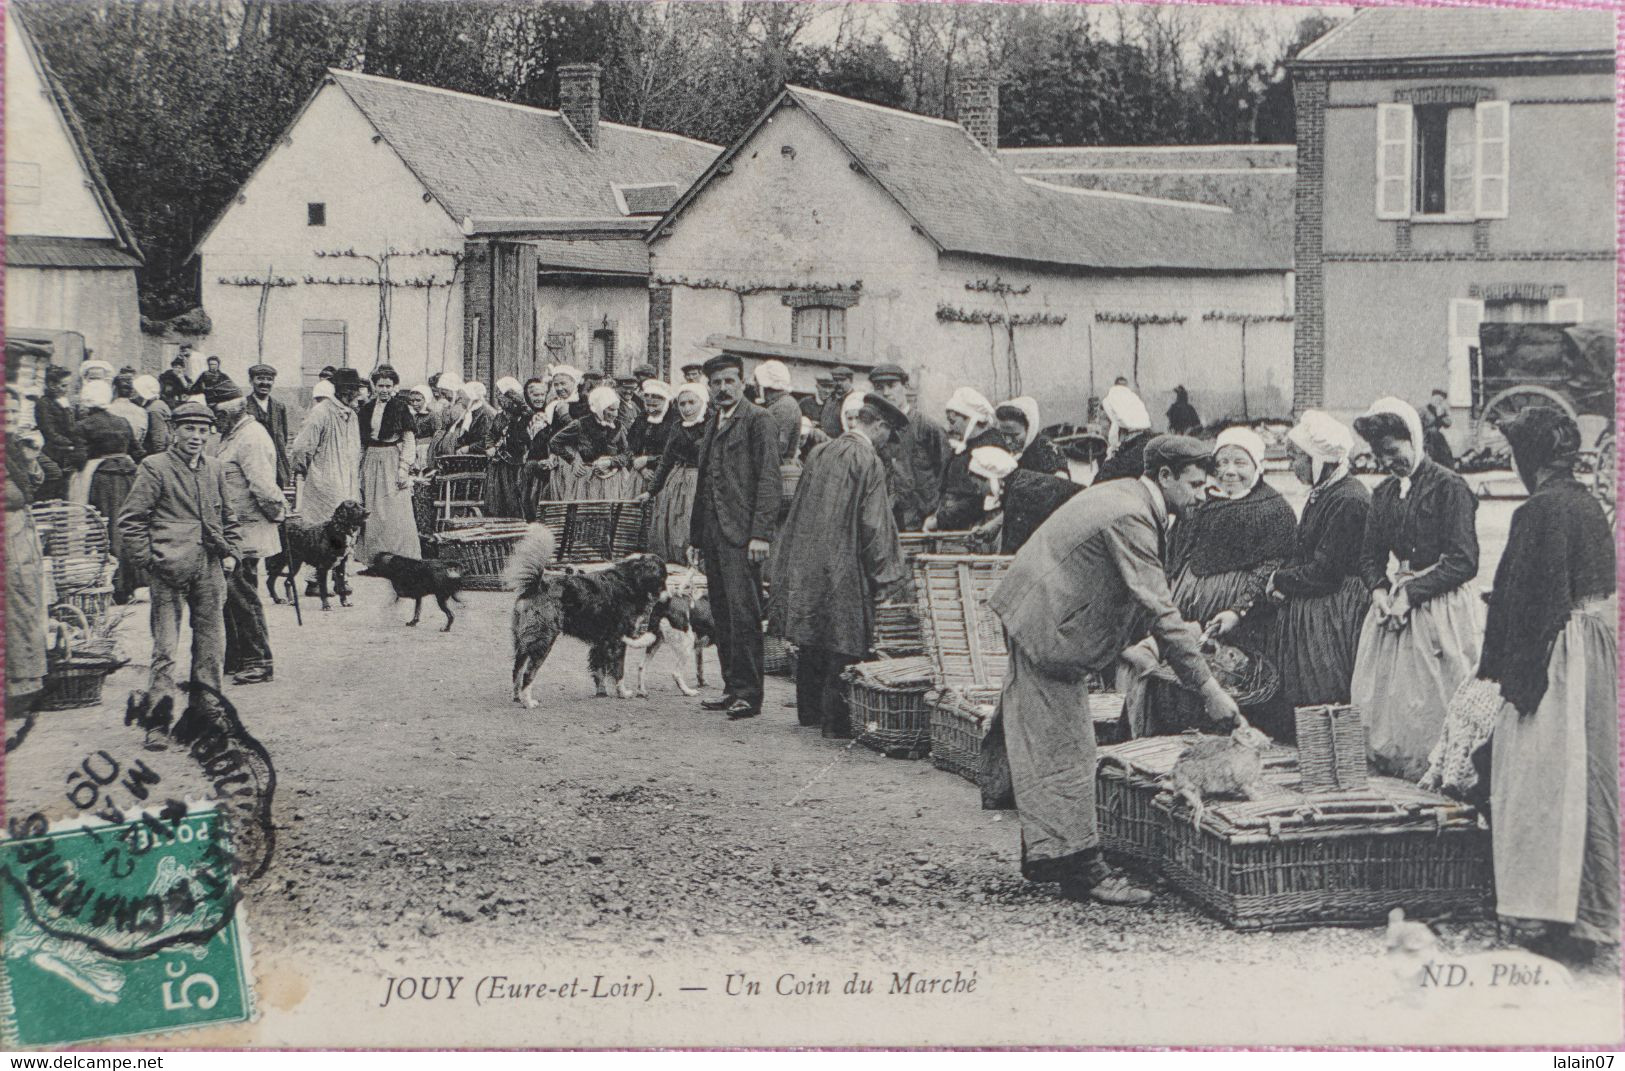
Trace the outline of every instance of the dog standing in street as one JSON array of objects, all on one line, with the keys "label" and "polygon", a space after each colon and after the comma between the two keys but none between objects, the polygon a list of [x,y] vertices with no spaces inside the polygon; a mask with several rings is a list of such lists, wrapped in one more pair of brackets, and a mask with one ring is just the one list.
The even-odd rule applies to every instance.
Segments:
[{"label": "dog standing in street", "polygon": [[322,610],[329,610],[329,574],[333,577],[335,591],[342,607],[348,607],[351,590],[345,577],[345,565],[350,556],[357,534],[370,514],[358,501],[348,500],[339,504],[330,519],[320,524],[307,524],[293,517],[286,522],[286,553],[270,557],[266,563],[266,588],[273,602],[280,604],[275,581],[286,571],[286,593],[291,601],[298,573],[305,564],[316,570],[315,580]]},{"label": "dog standing in street", "polygon": [[672,651],[678,665],[672,675],[680,691],[691,698],[699,691],[687,683],[685,669],[694,664],[700,685],[704,682],[697,648],[711,645],[714,639],[714,626],[707,597],[693,594],[693,571],[668,585],[668,591],[658,598],[650,614],[648,633],[654,637],[654,642],[644,649],[638,668],[635,695],[647,697],[646,675],[659,653],[666,650]]},{"label": "dog standing in street", "polygon": [[463,581],[462,568],[454,563],[435,560],[420,560],[382,551],[374,556],[372,563],[358,572],[358,576],[388,579],[391,583],[396,601],[405,598],[414,599],[414,613],[407,626],[415,626],[419,623],[423,598],[433,595],[447,619],[441,632],[449,632],[455,619],[448,602],[458,601]]},{"label": "dog standing in street", "polygon": [[623,681],[626,648],[645,649],[656,641],[642,627],[665,586],[665,567],[658,557],[646,554],[630,557],[601,570],[549,576],[545,570],[554,562],[555,544],[551,529],[535,525],[514,550],[505,577],[517,594],[512,621],[514,649],[513,699],[531,709],[538,705],[532,693],[533,680],[560,635],[569,635],[589,645],[589,664],[598,697],[609,695],[611,687],[619,698],[632,698]]}]

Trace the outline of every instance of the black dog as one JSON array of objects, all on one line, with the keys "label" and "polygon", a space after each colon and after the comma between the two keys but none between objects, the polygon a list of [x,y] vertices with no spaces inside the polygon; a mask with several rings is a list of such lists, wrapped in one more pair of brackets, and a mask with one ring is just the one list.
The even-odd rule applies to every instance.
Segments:
[{"label": "black dog", "polygon": [[434,560],[420,560],[381,551],[374,558],[371,564],[358,572],[358,576],[382,578],[391,581],[396,601],[407,597],[414,600],[414,615],[407,625],[414,626],[420,622],[422,598],[433,595],[447,620],[441,632],[450,632],[454,617],[447,600],[461,601],[458,596],[462,587],[463,575],[461,567],[452,563]]},{"label": "black dog", "polygon": [[552,531],[537,525],[520,543],[509,562],[506,578],[518,592],[512,622],[514,648],[513,699],[531,709],[537,705],[532,693],[533,679],[561,634],[567,634],[590,645],[589,664],[598,696],[606,696],[611,681],[619,698],[632,697],[623,682],[626,647],[645,649],[656,640],[642,628],[666,583],[665,565],[654,555],[636,555],[602,570],[549,577],[544,572],[555,556]]},{"label": "black dog", "polygon": [[283,602],[277,595],[275,580],[286,569],[285,589],[289,599],[293,599],[293,585],[302,566],[308,564],[315,568],[317,589],[323,611],[329,610],[328,576],[331,572],[341,606],[348,607],[351,590],[346,581],[345,568],[357,534],[370,514],[358,502],[348,499],[338,506],[329,520],[321,524],[307,524],[295,518],[286,521],[286,553],[273,556],[267,562],[266,588],[273,602]]}]

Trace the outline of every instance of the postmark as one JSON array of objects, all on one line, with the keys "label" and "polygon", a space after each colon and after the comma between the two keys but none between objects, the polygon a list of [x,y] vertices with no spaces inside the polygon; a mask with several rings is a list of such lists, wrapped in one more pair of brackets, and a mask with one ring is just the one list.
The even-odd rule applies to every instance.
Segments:
[{"label": "postmark", "polygon": [[241,914],[230,833],[220,811],[173,802],[110,822],[91,816],[49,825],[38,813],[16,823],[0,847],[0,932],[5,944],[0,973],[0,1037],[13,1046],[51,1046],[247,1021],[254,1013],[250,950]]}]

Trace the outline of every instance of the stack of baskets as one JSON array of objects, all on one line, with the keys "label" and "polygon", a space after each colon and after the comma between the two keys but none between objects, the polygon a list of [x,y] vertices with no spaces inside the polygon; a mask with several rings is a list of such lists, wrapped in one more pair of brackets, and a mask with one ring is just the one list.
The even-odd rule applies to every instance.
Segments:
[{"label": "stack of baskets", "polygon": [[846,687],[854,739],[865,746],[894,758],[922,758],[932,749],[931,711],[925,697],[934,688],[931,658],[919,656],[853,664],[841,675]]},{"label": "stack of baskets", "polygon": [[76,607],[92,627],[103,624],[111,610],[114,588],[113,580],[117,565],[110,552],[107,521],[94,507],[64,501],[54,500],[35,504],[31,508],[49,570],[56,601]]},{"label": "stack of baskets", "polygon": [[629,500],[546,501],[541,503],[538,521],[554,530],[556,561],[579,564],[611,561],[647,550],[649,505]]},{"label": "stack of baskets", "polygon": [[453,522],[483,517],[488,459],[481,455],[442,455],[436,459],[432,475],[414,485],[413,498],[414,515],[420,535],[434,534],[453,526]]},{"label": "stack of baskets", "polygon": [[1358,708],[1346,705],[1318,705],[1295,708],[1295,725],[1303,792],[1358,791],[1368,786],[1367,746],[1362,714]]},{"label": "stack of baskets", "polygon": [[918,593],[920,579],[915,563],[921,554],[967,554],[970,532],[899,532],[899,539],[905,562],[914,573],[913,589],[902,592],[896,599],[876,605],[875,628],[875,648],[883,657],[898,658],[922,654],[925,650],[924,633],[920,618]]},{"label": "stack of baskets", "polygon": [[81,610],[69,603],[59,603],[50,610],[52,621],[47,652],[47,669],[42,689],[36,704],[38,710],[57,711],[98,705],[101,700],[105,679],[126,663],[116,657],[112,635],[112,619],[93,625]]},{"label": "stack of baskets", "polygon": [[505,589],[504,572],[515,548],[530,527],[522,520],[492,519],[463,519],[426,538],[438,559],[458,564],[463,570],[463,588],[470,590],[496,591]]}]

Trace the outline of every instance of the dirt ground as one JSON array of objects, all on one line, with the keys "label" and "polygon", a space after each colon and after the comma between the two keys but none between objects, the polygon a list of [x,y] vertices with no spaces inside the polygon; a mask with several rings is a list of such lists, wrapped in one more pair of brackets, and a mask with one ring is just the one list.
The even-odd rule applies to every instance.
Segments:
[{"label": "dirt ground", "polygon": [[[1153,906],[1137,910],[1065,903],[1020,879],[1015,814],[981,811],[974,786],[923,761],[893,760],[796,726],[788,681],[770,677],[763,717],[734,724],[676,692],[663,654],[646,700],[594,699],[581,644],[562,640],[536,684],[540,707],[529,712],[509,701],[508,594],[469,593],[450,634],[428,607],[419,628],[404,628],[410,605],[390,606],[382,581],[357,580],[356,606],[323,613],[308,599],[301,628],[289,607],[268,607],[277,669],[273,683],[227,691],[276,765],[276,847],[268,873],[248,887],[245,906],[272,1013],[257,1034],[199,1034],[199,1043],[360,1041],[354,1016],[375,1007],[387,976],[418,972],[427,958],[476,973],[473,961],[504,956],[530,961],[701,962],[717,987],[727,964],[789,963],[830,976],[859,961],[1040,973],[1095,980],[1106,965],[1144,971],[1129,1020],[1158,1024],[1155,1005],[1178,991],[1155,981],[1206,970],[1249,982],[1227,1000],[1268,978],[1303,992],[1301,979],[1322,979],[1332,1008],[1355,982],[1329,971],[1384,964],[1382,930],[1325,928],[1267,935],[1228,931],[1163,885]],[[6,808],[12,816],[45,805],[60,813],[62,773],[95,747],[137,747],[138,738],[121,724],[123,695],[144,684],[149,646],[144,602],[122,624],[123,649],[133,663],[109,680],[102,708],[46,714],[7,763]],[[1239,1039],[1216,1027],[1196,1040],[1402,1040],[1407,1032],[1374,1026],[1328,1035],[1306,1020],[1274,1033],[1241,1015]],[[1582,976],[1575,983],[1596,1015],[1558,1041],[1618,1030],[1618,980]],[[1491,923],[1445,923],[1438,927],[1445,952],[1463,956],[1499,948]],[[644,1043],[716,1043],[688,1017],[615,1036]],[[1049,1018],[1002,1041],[1131,1038],[1122,1021],[1078,1037]],[[508,1043],[591,1043],[589,1025],[567,1021],[542,1038],[523,1022],[500,1036]],[[833,1037],[791,1019],[753,1043],[831,1043]],[[898,1033],[887,1019],[871,1037],[916,1044],[957,1035]],[[1001,998],[989,1015],[1011,1014],[1018,1001]],[[711,695],[719,678],[713,653],[706,658]],[[1417,1037],[1435,1037],[1424,1014]]]}]

